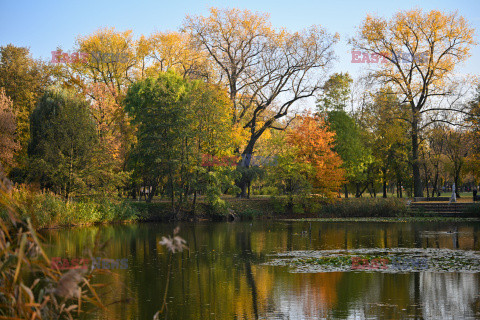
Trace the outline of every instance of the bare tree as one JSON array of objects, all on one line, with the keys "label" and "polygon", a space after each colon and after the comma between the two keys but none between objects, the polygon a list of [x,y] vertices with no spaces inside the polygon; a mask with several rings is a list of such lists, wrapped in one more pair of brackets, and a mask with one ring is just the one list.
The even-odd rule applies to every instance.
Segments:
[{"label": "bare tree", "polygon": [[[234,125],[240,125],[249,132],[249,138],[243,150],[238,152],[242,154],[243,161],[239,162],[240,167],[249,167],[251,154],[259,137],[268,129],[284,130],[285,126],[279,124],[279,120],[290,114],[294,105],[301,100],[312,97],[323,85],[318,71],[325,71],[334,58],[333,46],[338,40],[340,36],[330,34],[324,29],[318,26],[313,26],[301,32],[290,33],[284,30],[274,30],[268,20],[268,15],[237,9],[210,9],[210,16],[187,16],[183,29],[205,50],[214,62],[223,82],[228,89],[232,105],[232,121]],[[243,181],[238,184],[242,190],[241,197],[246,196],[246,187],[250,181]]]}]

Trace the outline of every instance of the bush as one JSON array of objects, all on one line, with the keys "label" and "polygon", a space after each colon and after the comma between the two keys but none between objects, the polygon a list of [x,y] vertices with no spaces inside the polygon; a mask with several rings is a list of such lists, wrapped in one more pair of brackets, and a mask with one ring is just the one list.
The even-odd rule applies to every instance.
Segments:
[{"label": "bush", "polygon": [[407,207],[403,199],[389,198],[386,199],[382,198],[355,198],[353,199],[344,199],[341,201],[331,204],[324,205],[321,210],[321,215],[331,217],[391,217],[404,216],[407,212]]},{"label": "bush", "polygon": [[[12,191],[12,197],[15,201],[16,205],[16,209],[20,216],[25,222],[27,218],[30,218],[35,228],[41,228],[68,225],[77,225],[130,220],[135,219],[138,213],[128,202],[116,199],[96,198],[85,200],[75,200],[67,202],[61,197],[50,192],[44,192],[32,191],[22,186]],[[5,215],[6,211],[5,207],[0,207],[0,214]]]},{"label": "bush", "polygon": [[169,220],[174,218],[174,214],[172,212],[171,207],[171,203],[163,202],[148,203],[146,202],[133,202],[133,201],[128,204],[137,214],[137,220],[146,221],[158,221]]}]

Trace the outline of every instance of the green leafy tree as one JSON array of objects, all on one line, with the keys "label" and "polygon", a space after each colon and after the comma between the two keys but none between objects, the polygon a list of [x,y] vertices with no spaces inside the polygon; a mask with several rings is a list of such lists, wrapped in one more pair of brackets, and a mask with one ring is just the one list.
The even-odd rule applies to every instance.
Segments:
[{"label": "green leafy tree", "polygon": [[41,183],[42,186],[51,189],[55,192],[63,195],[67,198],[72,195],[77,195],[86,191],[95,184],[92,180],[96,173],[94,154],[94,147],[97,142],[96,129],[90,113],[88,104],[85,100],[71,92],[59,89],[53,89],[46,92],[41,98],[31,117],[31,141],[29,145],[28,152],[31,160],[30,169],[31,178]]},{"label": "green leafy tree", "polygon": [[380,179],[382,184],[383,193],[383,197],[387,198],[387,186],[388,182],[393,180],[397,182],[397,187],[402,185],[405,170],[408,166],[408,124],[399,118],[399,114],[405,114],[408,110],[403,109],[397,97],[389,88],[384,88],[374,95],[372,103],[368,104],[361,115],[362,125],[369,133],[368,145],[372,152],[374,159],[374,163],[381,175]]},{"label": "green leafy tree", "polygon": [[365,135],[357,125],[354,118],[348,114],[345,110],[350,100],[350,96],[352,80],[348,73],[334,73],[326,82],[323,88],[322,93],[317,102],[317,107],[320,113],[325,113],[326,122],[336,134],[334,150],[339,154],[343,161],[343,168],[345,169],[347,182],[344,187],[345,197],[348,197],[348,184],[351,183],[356,186],[356,196],[361,196],[360,185],[367,182],[368,167],[372,160],[362,138]]},{"label": "green leafy tree", "polygon": [[152,187],[148,202],[159,189],[170,197],[173,212],[180,213],[187,201],[188,195],[193,194],[195,203],[197,190],[209,191],[213,203],[221,203],[217,200],[219,192],[210,190],[214,186],[223,185],[215,174],[211,174],[212,168],[202,167],[202,155],[219,156],[227,156],[226,150],[233,149],[230,116],[230,101],[225,91],[214,86],[197,81],[190,81],[173,72],[160,73],[158,78],[147,78],[132,85],[126,97],[126,110],[133,118],[133,122],[137,127],[137,143],[131,157],[131,165],[137,175],[144,184]]},{"label": "green leafy tree", "polygon": [[318,107],[323,109],[323,111],[336,110],[338,111],[345,110],[351,101],[351,86],[353,81],[348,73],[334,73],[326,82],[323,87],[322,92],[317,101]]}]

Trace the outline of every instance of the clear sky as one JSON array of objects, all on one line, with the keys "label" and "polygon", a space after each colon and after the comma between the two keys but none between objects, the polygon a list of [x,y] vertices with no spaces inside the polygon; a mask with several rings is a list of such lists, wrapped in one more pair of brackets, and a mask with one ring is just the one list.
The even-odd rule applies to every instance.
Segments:
[{"label": "clear sky", "polygon": [[[292,31],[300,30],[313,24],[320,24],[332,33],[338,32],[342,39],[335,49],[338,59],[333,67],[335,71],[348,71],[355,76],[363,65],[351,63],[351,50],[346,41],[355,34],[356,28],[368,13],[375,13],[382,16],[391,17],[396,11],[417,8],[428,10],[437,9],[450,12],[457,10],[477,30],[476,39],[479,43],[478,34],[480,30],[480,0],[432,1],[393,1],[385,0],[381,1],[301,0],[282,1],[278,0],[212,1],[171,0],[129,1],[118,0],[114,1],[91,0],[75,1],[70,0],[58,1],[42,1],[0,0],[0,45],[11,44],[30,47],[32,55],[36,58],[51,59],[51,51],[59,47],[66,51],[73,51],[76,36],[89,34],[101,27],[113,26],[118,30],[132,29],[136,36],[142,34],[147,35],[155,31],[177,30],[181,25],[186,14],[208,14],[208,7],[235,7],[269,13],[274,26],[285,27]],[[480,75],[480,45],[472,49],[472,57],[459,70],[465,73]]]}]

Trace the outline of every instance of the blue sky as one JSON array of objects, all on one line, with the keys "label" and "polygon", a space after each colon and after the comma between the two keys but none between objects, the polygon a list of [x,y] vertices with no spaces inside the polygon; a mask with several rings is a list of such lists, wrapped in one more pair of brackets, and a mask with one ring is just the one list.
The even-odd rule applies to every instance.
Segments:
[{"label": "blue sky", "polygon": [[[459,11],[477,31],[476,40],[480,31],[480,0],[462,1],[435,1],[431,0],[423,1],[339,1],[304,0],[286,1],[273,0],[223,1],[124,1],[119,0],[113,1],[90,0],[78,1],[44,1],[0,0],[0,45],[11,44],[30,47],[32,55],[36,58],[51,59],[51,51],[59,47],[66,51],[72,51],[77,36],[90,34],[100,27],[113,26],[119,30],[132,29],[135,35],[147,35],[156,30],[176,30],[181,24],[186,14],[208,14],[208,7],[236,7],[269,13],[274,26],[285,27],[292,31],[300,30],[313,24],[320,24],[332,33],[338,32],[342,38],[335,51],[338,57],[333,69],[335,71],[348,71],[355,76],[364,65],[351,63],[351,49],[346,42],[348,38],[353,36],[357,27],[368,13],[373,13],[390,18],[396,11],[414,8],[435,9],[446,11]],[[472,51],[472,57],[461,67],[460,72],[480,75],[480,46],[476,46]]]}]

